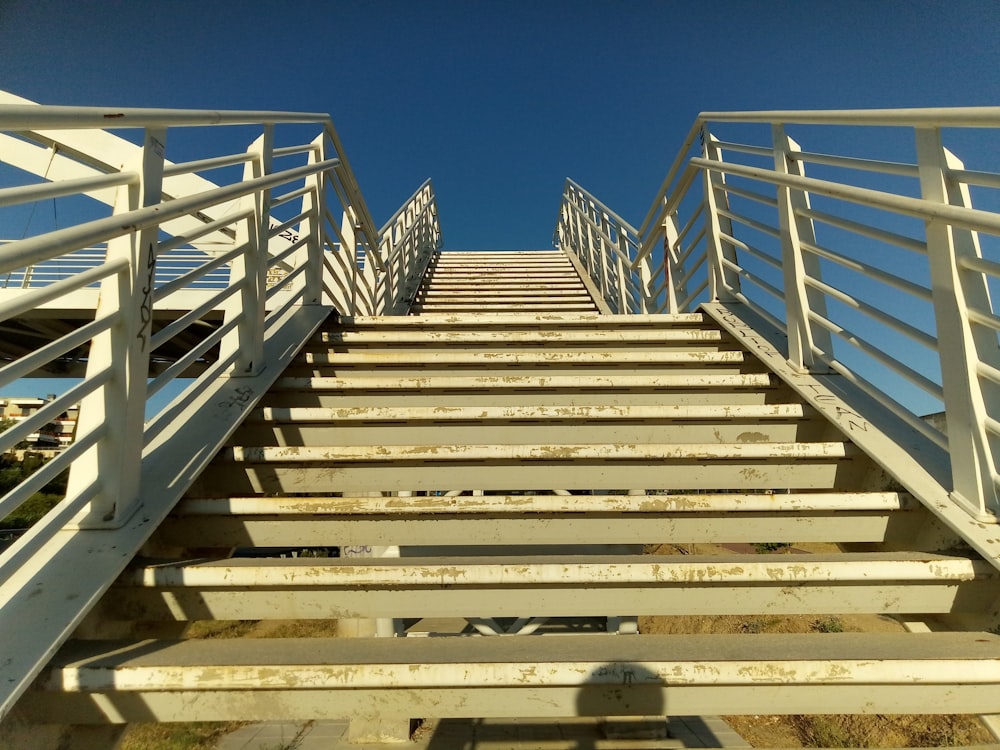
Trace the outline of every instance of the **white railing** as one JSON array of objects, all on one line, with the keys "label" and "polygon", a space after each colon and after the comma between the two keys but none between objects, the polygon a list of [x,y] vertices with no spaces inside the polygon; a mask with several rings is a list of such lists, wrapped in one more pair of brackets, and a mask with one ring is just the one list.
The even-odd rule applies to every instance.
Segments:
[{"label": "white railing", "polygon": [[[119,109],[37,106],[0,91],[0,236],[22,238],[0,244],[0,317],[7,331],[0,345],[0,388],[26,377],[65,370],[68,362],[85,363],[85,376],[29,417],[0,432],[0,454],[75,404],[81,404],[75,442],[0,499],[0,519],[7,516],[66,469],[70,473],[65,499],[0,554],[0,630],[24,632],[5,664],[0,716],[6,713],[50,655],[106,587],[163,516],[315,328],[333,311],[347,316],[406,313],[406,299],[441,238],[433,192],[428,180],[381,231],[374,224],[329,117],[317,114]],[[76,327],[36,322],[56,309],[89,312]],[[58,591],[83,565],[89,572],[69,596]],[[169,386],[173,398],[163,408],[152,408],[150,398]],[[58,221],[40,222],[38,206],[59,206]],[[222,154],[205,155],[203,145],[229,142]],[[103,130],[110,125],[136,142]]]},{"label": "white railing", "polygon": [[[953,499],[979,519],[993,522],[1000,513],[997,464],[1000,459],[1000,320],[991,297],[1000,289],[1000,172],[995,144],[1000,122],[1000,107],[877,111],[704,113],[695,122],[641,226],[636,230],[573,182],[567,183],[556,229],[557,245],[578,257],[614,311],[625,312],[685,312],[708,300],[743,303],[788,335],[787,358],[801,371],[836,372],[893,409],[916,431],[951,453]],[[947,426],[940,430],[926,415],[947,413]],[[977,161],[967,167],[954,152]]]}]

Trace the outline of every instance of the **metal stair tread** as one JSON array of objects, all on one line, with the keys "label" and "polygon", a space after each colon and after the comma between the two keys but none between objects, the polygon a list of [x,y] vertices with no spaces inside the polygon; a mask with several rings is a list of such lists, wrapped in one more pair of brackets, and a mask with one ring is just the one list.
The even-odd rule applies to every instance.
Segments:
[{"label": "metal stair tread", "polygon": [[623,495],[560,494],[428,496],[314,496],[197,498],[183,498],[173,511],[173,516],[222,514],[233,515],[301,516],[311,519],[318,515],[407,516],[411,515],[548,514],[616,513],[653,514],[720,514],[796,512],[900,512],[920,507],[909,494],[895,492],[817,493],[727,493]]},{"label": "metal stair tread", "polygon": [[456,421],[477,422],[544,420],[547,424],[585,420],[638,421],[648,422],[682,420],[704,420],[734,422],[753,420],[803,420],[810,416],[803,404],[789,403],[785,404],[740,405],[615,406],[609,405],[577,406],[425,406],[395,407],[263,407],[251,413],[244,423],[299,424],[303,423],[406,422],[420,421],[441,422]]},{"label": "metal stair tread", "polygon": [[[458,588],[469,586],[515,587],[529,585],[607,587],[629,585],[685,586],[722,584],[785,585],[805,586],[814,583],[861,583],[878,586],[892,582],[923,582],[947,585],[960,581],[998,579],[1000,573],[986,561],[973,557],[910,552],[846,553],[795,555],[728,554],[724,555],[534,555],[465,557],[461,556],[381,558],[232,558],[212,560],[150,561],[139,560],[119,580],[119,585],[154,587],[204,586],[226,588],[258,587],[295,588],[339,587],[437,587]],[[636,603],[637,611],[642,611],[644,604]]]},{"label": "metal stair tread", "polygon": [[579,443],[565,444],[469,444],[444,446],[423,444],[324,446],[231,446],[220,450],[216,460],[226,462],[271,463],[432,462],[493,460],[497,461],[560,462],[579,460],[685,462],[713,459],[765,460],[782,458],[791,460],[800,459],[840,460],[859,455],[852,444],[838,441],[819,442],[696,444],[669,443],[609,444]]},{"label": "metal stair tread", "polygon": [[[526,668],[537,686],[605,684],[621,684],[623,665],[642,665],[641,680],[655,685],[786,685],[794,680],[793,665],[805,666],[812,684],[855,682],[877,684],[931,684],[1000,685],[1000,636],[984,632],[950,633],[854,633],[723,635],[645,635],[611,638],[604,636],[517,638],[349,639],[229,639],[121,642],[73,641],[58,652],[40,681],[42,689],[76,691],[259,689],[318,686],[350,690],[374,686],[398,688],[455,685],[467,689],[481,686],[524,685]],[[995,690],[993,703],[1000,707],[1000,690]]]},{"label": "metal stair tread", "polygon": [[541,390],[571,389],[576,390],[621,390],[638,388],[663,390],[683,388],[700,390],[738,388],[775,389],[779,387],[770,374],[761,372],[692,375],[652,373],[645,375],[598,375],[583,373],[575,375],[438,375],[391,377],[370,375],[300,377],[280,376],[271,391],[316,391],[369,390],[383,391],[387,389],[420,391],[433,390],[524,389]]},{"label": "metal stair tread", "polygon": [[356,351],[338,352],[306,351],[300,354],[291,365],[312,364],[336,366],[374,364],[381,364],[385,366],[453,364],[511,364],[622,365],[628,364],[709,365],[741,364],[748,360],[743,351],[696,351],[656,350],[638,351],[524,350],[505,349],[493,351],[451,351],[445,350],[419,351]]}]

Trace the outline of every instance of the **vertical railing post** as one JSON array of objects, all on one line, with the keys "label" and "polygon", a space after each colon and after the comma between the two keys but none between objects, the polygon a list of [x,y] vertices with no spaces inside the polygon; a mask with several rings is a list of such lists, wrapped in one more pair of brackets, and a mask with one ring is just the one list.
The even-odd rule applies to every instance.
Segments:
[{"label": "vertical railing post", "polygon": [[[95,448],[73,463],[67,487],[68,498],[80,494],[96,484],[97,491],[87,509],[69,525],[80,528],[117,528],[123,525],[139,506],[140,476],[149,361],[153,328],[155,266],[159,226],[151,225],[108,242],[108,260],[128,259],[128,272],[109,278],[103,283],[95,315],[100,318],[117,313],[118,318],[112,327],[92,340],[86,377],[97,379],[110,370],[110,381],[81,402],[77,427],[78,437],[98,430],[104,432]],[[138,169],[140,178],[138,189],[121,187],[114,209],[116,214],[159,204],[161,200],[166,129],[150,128],[145,131]]]},{"label": "vertical railing post", "polygon": [[[678,292],[684,293],[684,288],[679,289],[674,285],[681,282],[683,269],[679,268],[677,261],[677,244],[679,235],[676,212],[664,217],[662,242],[664,258],[665,304],[667,313],[674,314],[680,312],[678,308]],[[652,261],[652,252],[646,255],[647,264]]]},{"label": "vertical railing post", "polygon": [[[228,299],[224,319],[237,321],[233,332],[224,337],[220,345],[220,358],[233,360],[228,375],[236,377],[257,375],[263,369],[263,335],[266,313],[265,305],[268,274],[270,215],[270,191],[261,191],[247,196],[240,201],[240,208],[253,210],[251,219],[239,222],[236,228],[236,243],[246,248],[238,260],[233,263],[230,272],[230,284],[241,284],[241,292]],[[271,172],[271,157],[273,149],[273,126],[265,126],[263,133],[246,150],[251,157],[244,166],[243,179],[249,180]]]},{"label": "vertical railing post", "polygon": [[[948,442],[952,471],[953,499],[981,520],[995,520],[1000,513],[1000,503],[995,482],[995,459],[984,421],[1000,404],[988,402],[989,396],[981,386],[978,373],[979,363],[1000,369],[1000,356],[994,331],[970,324],[968,309],[992,310],[989,291],[983,274],[963,267],[963,259],[980,259],[981,253],[977,233],[952,226],[941,220],[926,220],[926,234],[946,415]],[[964,168],[961,162],[944,148],[938,128],[918,128],[915,133],[922,198],[929,201],[971,207],[968,188],[948,177],[949,170]]]},{"label": "vertical railing post", "polygon": [[[723,302],[731,302],[736,300],[736,294],[741,290],[738,273],[724,262],[737,263],[736,248],[721,235],[732,236],[733,231],[730,218],[718,214],[718,207],[723,206],[728,207],[728,196],[725,189],[725,178],[723,174],[710,170],[704,170],[704,185],[706,208],[706,222],[709,271],[709,289],[711,299]],[[704,135],[703,156],[707,159],[722,163],[722,156],[717,139],[705,130]]]},{"label": "vertical railing post", "polygon": [[[832,343],[829,331],[818,327],[814,330],[810,318],[811,310],[826,318],[825,298],[819,291],[806,285],[806,278],[820,279],[819,259],[810,253],[803,253],[801,242],[816,244],[812,220],[798,213],[810,206],[808,193],[778,184],[777,190],[777,204],[781,246],[788,344],[788,362],[799,370],[818,370],[814,347],[818,347],[828,356],[832,355]],[[804,170],[800,161],[791,158],[791,152],[800,147],[786,135],[783,124],[773,124],[772,130],[775,170],[778,174],[804,176]]]},{"label": "vertical railing post", "polygon": [[[299,225],[300,235],[307,236],[306,253],[306,268],[302,304],[307,305],[322,304],[324,267],[323,260],[323,248],[321,232],[322,222],[322,208],[325,204],[325,179],[322,173],[318,172],[305,178],[305,183],[313,188],[302,197],[302,211],[307,214]],[[321,132],[312,142],[314,148],[309,152],[307,163],[314,164],[325,160],[325,134]]]}]

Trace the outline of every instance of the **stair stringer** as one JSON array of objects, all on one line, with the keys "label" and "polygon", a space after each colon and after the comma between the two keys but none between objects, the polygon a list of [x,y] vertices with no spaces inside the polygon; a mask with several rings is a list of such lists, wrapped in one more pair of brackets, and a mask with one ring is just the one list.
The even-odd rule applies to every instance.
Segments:
[{"label": "stair stringer", "polygon": [[[739,303],[705,303],[700,309],[741,342],[746,349],[809,404],[815,408],[920,502],[952,533],[1000,570],[1000,528],[996,525],[986,524],[972,517],[952,500],[948,489],[950,470],[948,453],[919,435],[888,408],[872,398],[838,374],[815,374],[799,371],[790,364],[782,353],[785,349],[785,336],[747,306]],[[993,612],[991,617],[1000,618],[1000,612]]]},{"label": "stair stringer", "polygon": [[65,643],[217,452],[332,311],[326,306],[294,307],[268,319],[264,336],[264,361],[268,363],[257,376],[227,378],[228,359],[218,362],[201,376],[202,389],[184,393],[147,425],[141,472],[141,504],[128,522],[118,530],[63,528],[41,542],[26,535],[20,549],[9,557],[0,570],[0,631],[5,632],[5,679],[0,687],[0,717],[5,716],[58,649]]}]

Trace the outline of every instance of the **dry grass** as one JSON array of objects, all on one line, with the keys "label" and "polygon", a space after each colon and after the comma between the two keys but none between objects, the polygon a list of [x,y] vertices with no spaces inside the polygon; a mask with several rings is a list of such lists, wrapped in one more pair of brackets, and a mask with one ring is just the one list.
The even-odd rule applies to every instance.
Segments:
[{"label": "dry grass", "polygon": [[119,750],[213,750],[221,738],[244,725],[243,723],[212,723],[137,724],[129,726],[119,746]]}]

